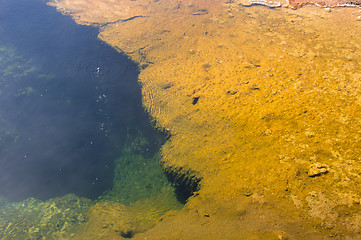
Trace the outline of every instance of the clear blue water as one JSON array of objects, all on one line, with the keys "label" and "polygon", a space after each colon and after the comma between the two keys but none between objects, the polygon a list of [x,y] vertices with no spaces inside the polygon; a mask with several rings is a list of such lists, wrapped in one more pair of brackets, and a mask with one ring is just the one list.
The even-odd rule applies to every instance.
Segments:
[{"label": "clear blue water", "polygon": [[141,105],[140,87],[137,82],[138,67],[127,58],[97,39],[98,29],[77,25],[71,18],[60,14],[40,0],[0,0],[0,141],[0,194],[12,201],[18,201],[31,197],[45,199],[71,193],[90,198],[96,198],[103,192],[112,187],[114,160],[121,155],[121,149],[126,140],[126,135],[140,130],[149,142],[142,153],[151,155],[158,151],[161,143]]}]

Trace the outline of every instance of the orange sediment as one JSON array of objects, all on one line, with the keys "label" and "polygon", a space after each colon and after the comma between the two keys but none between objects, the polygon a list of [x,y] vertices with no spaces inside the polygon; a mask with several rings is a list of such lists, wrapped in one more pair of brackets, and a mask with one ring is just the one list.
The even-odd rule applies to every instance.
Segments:
[{"label": "orange sediment", "polygon": [[359,10],[351,8],[336,8],[331,11],[309,6],[295,10],[287,8],[270,9],[262,6],[244,7],[232,1],[141,1],[60,0],[56,2],[57,7],[65,13],[70,13],[79,24],[101,25],[99,38],[126,54],[143,68],[138,78],[142,86],[143,104],[159,127],[169,132],[171,137],[162,148],[162,162],[166,171],[201,179],[199,192],[191,198],[184,209],[173,216],[165,218],[150,230],[134,235],[135,239],[297,239],[360,238],[361,207],[360,203],[361,193],[359,188],[361,168],[361,96],[361,22],[357,20]]}]

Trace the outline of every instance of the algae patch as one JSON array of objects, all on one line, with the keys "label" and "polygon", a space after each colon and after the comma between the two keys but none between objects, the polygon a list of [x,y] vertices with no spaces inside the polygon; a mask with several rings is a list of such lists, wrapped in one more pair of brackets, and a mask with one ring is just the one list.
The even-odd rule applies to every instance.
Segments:
[{"label": "algae patch", "polygon": [[[114,160],[114,175],[112,188],[104,193],[99,199],[103,200],[120,202],[127,205],[142,199],[156,196],[162,193],[164,188],[170,188],[171,186],[162,170],[160,163],[160,157],[159,148],[163,142],[162,137],[147,138],[141,130],[128,128],[125,141],[124,142],[120,156]],[[157,137],[158,133],[155,134]]]},{"label": "algae patch", "polygon": [[[24,58],[12,47],[7,45],[0,45],[0,96],[2,99],[11,98],[13,99],[18,97],[21,95],[29,95],[31,92],[31,87],[26,85],[24,87],[20,86],[20,82],[24,81],[25,77],[37,69],[32,65],[32,61]],[[3,110],[0,113],[0,153],[6,152],[8,148],[11,144],[15,143],[18,137],[15,127],[12,122],[6,119],[6,112]],[[2,102],[3,107],[1,108],[6,109],[9,107],[9,102]],[[17,86],[17,89],[12,89],[14,85]],[[19,94],[13,93],[15,92]]]},{"label": "algae patch", "polygon": [[44,239],[56,239],[69,238],[78,226],[86,221],[86,213],[93,204],[91,200],[77,197],[77,196],[70,194],[62,197],[49,199],[48,201],[42,201],[32,198],[16,203],[6,203],[0,207],[0,235],[2,240]]}]

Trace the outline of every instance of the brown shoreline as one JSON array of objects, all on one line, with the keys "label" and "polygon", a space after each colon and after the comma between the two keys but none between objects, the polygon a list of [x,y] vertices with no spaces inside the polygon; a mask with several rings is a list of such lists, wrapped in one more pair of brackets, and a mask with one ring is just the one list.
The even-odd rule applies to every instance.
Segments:
[{"label": "brown shoreline", "polygon": [[[361,70],[359,64],[361,57],[360,35],[361,23],[357,21],[358,9],[346,8],[334,8],[331,13],[309,5],[295,11],[288,8],[271,9],[257,6],[245,8],[237,2],[211,1],[129,1],[61,0],[56,7],[64,13],[71,14],[77,23],[88,25],[102,25],[113,22],[101,28],[100,38],[117,49],[124,52],[144,68],[140,74],[144,107],[157,122],[157,126],[170,132],[172,138],[162,147],[162,160],[165,170],[180,175],[201,178],[201,188],[195,197],[191,198],[181,211],[160,218],[154,227],[142,233],[134,234],[135,239],[360,239],[360,205],[361,193],[359,189],[361,169],[360,129],[361,125]],[[123,239],[109,229],[108,239]],[[96,230],[87,233],[98,239]],[[135,16],[145,16],[127,20]]]}]

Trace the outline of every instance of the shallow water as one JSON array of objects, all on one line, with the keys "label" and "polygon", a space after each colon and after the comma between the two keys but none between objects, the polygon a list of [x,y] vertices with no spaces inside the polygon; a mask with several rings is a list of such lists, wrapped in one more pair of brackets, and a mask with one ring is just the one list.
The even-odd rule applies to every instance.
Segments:
[{"label": "shallow water", "polygon": [[97,39],[98,29],[76,25],[71,18],[60,14],[53,8],[45,5],[43,1],[12,1],[2,0],[0,20],[0,99],[1,103],[0,114],[0,194],[11,201],[18,201],[31,197],[46,199],[71,193],[94,199],[113,185],[114,161],[122,155],[128,137],[137,134],[147,142],[139,146],[138,153],[145,157],[153,156],[158,150],[163,138],[155,132],[149,122],[149,118],[142,109],[140,88],[137,82],[138,67],[127,58]]},{"label": "shallow water", "polygon": [[[144,105],[160,126],[169,130],[172,135],[162,148],[162,159],[165,169],[194,178],[201,177],[201,188],[195,197],[190,199],[185,210],[173,218],[166,219],[142,235],[135,235],[136,239],[152,238],[157,239],[238,239],[240,235],[247,239],[326,239],[337,236],[341,239],[360,239],[360,193],[359,189],[360,177],[359,131],[360,127],[360,25],[358,9],[342,8],[324,9],[309,5],[299,9],[282,8],[270,9],[263,6],[242,7],[237,1],[200,0],[196,1],[165,1],[151,2],[143,0],[114,2],[95,0],[79,0],[76,5],[70,0],[60,0],[56,6],[65,8],[64,12],[73,13],[74,20],[80,24],[102,24],[106,21],[111,22],[102,28],[99,37],[109,44],[126,52],[133,59],[148,67],[138,75],[142,85]],[[146,16],[127,21],[132,16]]]},{"label": "shallow water", "polygon": [[[360,111],[360,18],[358,9],[340,8],[324,9],[313,6],[305,6],[297,10],[284,7],[272,9],[261,6],[244,7],[236,1],[211,0],[183,1],[170,0],[159,1],[55,0],[52,5],[64,14],[71,14],[78,24],[100,26],[100,39],[127,54],[144,68],[138,76],[142,86],[143,104],[160,127],[172,134],[162,148],[162,160],[164,169],[178,180],[192,184],[199,180],[201,187],[180,212],[164,214],[174,202],[166,200],[174,193],[166,190],[167,183],[159,168],[145,174],[159,159],[159,155],[147,152],[152,143],[139,128],[120,128],[126,133],[116,141],[122,154],[115,160],[113,187],[101,195],[101,202],[92,202],[69,195],[44,202],[28,199],[20,205],[10,204],[0,210],[9,220],[0,222],[0,228],[10,235],[14,232],[21,233],[23,228],[31,239],[62,232],[62,226],[74,226],[71,219],[76,218],[82,226],[75,239],[92,239],[133,237],[137,239],[238,239],[240,235],[245,239],[360,239],[360,131],[361,126]],[[15,219],[30,219],[35,213],[28,209],[35,209],[42,219],[35,226],[29,221],[19,221]],[[90,64],[86,69],[98,77],[98,64]],[[68,214],[54,214],[63,210],[69,203],[73,207]],[[111,98],[97,94],[97,98],[102,104]],[[154,192],[163,192],[158,198],[146,198]],[[42,222],[46,222],[49,229],[40,229]],[[26,88],[21,94],[31,93],[33,88]],[[3,135],[10,138],[14,135],[10,132]],[[145,199],[134,204],[135,199]],[[22,223],[14,226],[12,222]]]}]

